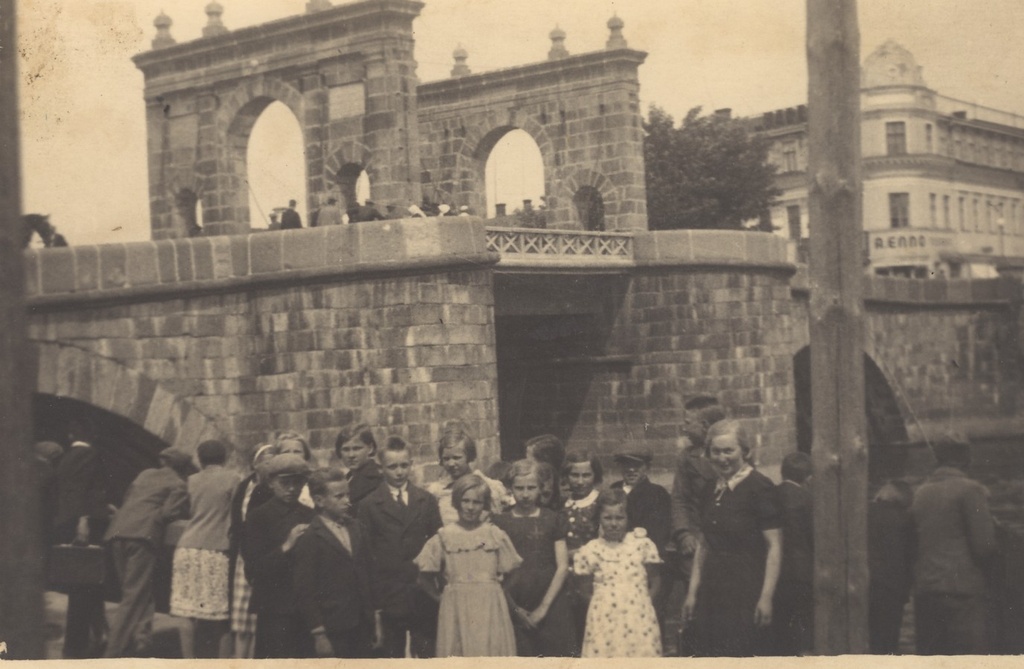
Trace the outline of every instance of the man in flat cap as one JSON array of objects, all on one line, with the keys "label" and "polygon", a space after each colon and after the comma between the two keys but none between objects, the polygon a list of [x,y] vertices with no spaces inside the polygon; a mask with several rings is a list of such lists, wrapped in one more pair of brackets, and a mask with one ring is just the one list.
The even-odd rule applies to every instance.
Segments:
[{"label": "man in flat cap", "polygon": [[189,516],[186,478],[193,470],[190,453],[170,447],[159,454],[161,467],[143,470],[129,486],[121,506],[115,514],[104,538],[108,542],[122,590],[121,602],[112,615],[105,657],[145,656],[149,650],[155,606],[153,580],[158,548],[162,545],[164,530],[169,522]]},{"label": "man in flat cap", "polygon": [[[664,560],[667,546],[671,536],[672,524],[672,501],[667,489],[648,480],[649,468],[654,456],[649,449],[641,447],[627,447],[615,453],[614,458],[623,479],[612,484],[611,488],[622,488],[627,494],[627,515],[628,529],[643,528],[658,549],[660,557]],[[670,589],[667,581],[663,578],[662,585],[653,602],[659,622],[663,626],[666,619],[665,610]]]},{"label": "man in flat cap", "polygon": [[241,549],[247,577],[253,588],[251,610],[257,614],[254,657],[258,659],[279,658],[308,658],[314,656],[313,640],[299,613],[293,583],[294,557],[291,552],[297,540],[315,516],[315,512],[298,501],[310,473],[309,464],[300,455],[288,453],[273,456],[266,465],[265,474],[274,497],[250,512],[246,519]]}]

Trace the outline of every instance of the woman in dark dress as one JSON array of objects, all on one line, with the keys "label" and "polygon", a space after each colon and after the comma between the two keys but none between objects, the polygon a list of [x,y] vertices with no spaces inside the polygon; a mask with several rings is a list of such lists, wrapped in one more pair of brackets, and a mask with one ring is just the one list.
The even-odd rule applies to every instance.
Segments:
[{"label": "woman in dark dress", "polygon": [[724,420],[714,424],[708,431],[709,457],[719,476],[715,487],[709,490],[701,506],[701,527],[703,534],[695,556],[688,594],[683,607],[683,619],[694,626],[697,655],[703,656],[747,657],[770,652],[768,633],[772,615],[772,603],[781,563],[781,530],[773,483],[749,464],[752,442],[737,420]]},{"label": "woman in dark dress", "polygon": [[521,460],[515,463],[512,473],[512,487],[516,502],[512,509],[493,518],[493,523],[508,534],[516,550],[523,559],[522,565],[506,577],[504,587],[511,606],[518,656],[570,657],[576,650],[576,633],[564,587],[568,571],[568,552],[566,546],[567,525],[563,516],[539,505],[542,483],[538,474],[541,463],[530,460]]}]

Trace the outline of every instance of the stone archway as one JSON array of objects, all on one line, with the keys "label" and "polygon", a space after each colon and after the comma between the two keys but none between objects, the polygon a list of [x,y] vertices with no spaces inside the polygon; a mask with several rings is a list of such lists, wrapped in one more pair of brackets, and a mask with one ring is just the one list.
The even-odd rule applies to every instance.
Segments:
[{"label": "stone archway", "polygon": [[[864,354],[865,396],[870,473],[873,481],[902,475],[908,443],[908,433],[899,402],[890,382],[882,370],[869,354]],[[811,419],[812,403],[810,346],[805,346],[794,355],[793,364],[797,434],[797,449],[803,452],[810,452],[813,439]]]},{"label": "stone archway", "polygon": [[122,417],[138,426],[168,445],[192,451],[202,440],[216,438],[227,440],[212,418],[201,413],[188,399],[180,397],[142,374],[116,361],[77,347],[56,343],[37,343],[32,344],[32,355],[37,362],[36,393],[75,400]]}]

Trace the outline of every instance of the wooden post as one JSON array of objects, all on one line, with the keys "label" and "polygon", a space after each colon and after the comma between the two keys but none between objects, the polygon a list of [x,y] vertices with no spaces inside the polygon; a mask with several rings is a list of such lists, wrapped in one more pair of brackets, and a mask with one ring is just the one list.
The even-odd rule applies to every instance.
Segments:
[{"label": "wooden post", "polygon": [[42,659],[44,644],[42,549],[30,430],[30,398],[34,387],[26,357],[26,322],[24,306],[24,275],[21,242],[20,163],[17,60],[14,0],[0,0],[0,324],[0,484],[0,642],[6,643],[7,651],[0,659]]},{"label": "wooden post", "polygon": [[809,113],[810,315],[811,363],[813,403],[813,458],[815,519],[815,647],[818,654],[829,655],[867,652],[867,455],[863,359],[863,255],[860,159],[860,86],[859,33],[855,0],[807,0],[807,38],[809,81]]}]

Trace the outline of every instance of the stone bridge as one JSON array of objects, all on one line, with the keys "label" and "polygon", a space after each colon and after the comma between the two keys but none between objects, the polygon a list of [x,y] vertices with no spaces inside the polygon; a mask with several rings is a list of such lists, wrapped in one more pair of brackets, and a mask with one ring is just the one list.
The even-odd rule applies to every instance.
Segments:
[{"label": "stone bridge", "polygon": [[[325,458],[339,428],[359,420],[410,440],[421,462],[431,462],[440,424],[462,419],[479,438],[484,462],[519,456],[524,438],[548,431],[607,456],[626,440],[649,445],[663,465],[678,446],[683,402],[695,393],[714,393],[758,435],[760,462],[773,467],[791,449],[808,446],[809,385],[806,366],[808,282],[782,239],[761,233],[709,231],[601,233],[486,228],[478,218],[393,220],[338,227],[30,251],[26,254],[37,437],[61,436],[67,416],[82,410],[101,418],[107,437],[128,458],[145,459],[165,444],[193,447],[203,438],[220,436],[244,451],[279,429],[302,430]],[[876,446],[917,438],[950,426],[974,434],[1020,434],[1020,285],[1016,280],[934,281],[870,278],[866,282],[869,409]]]}]

